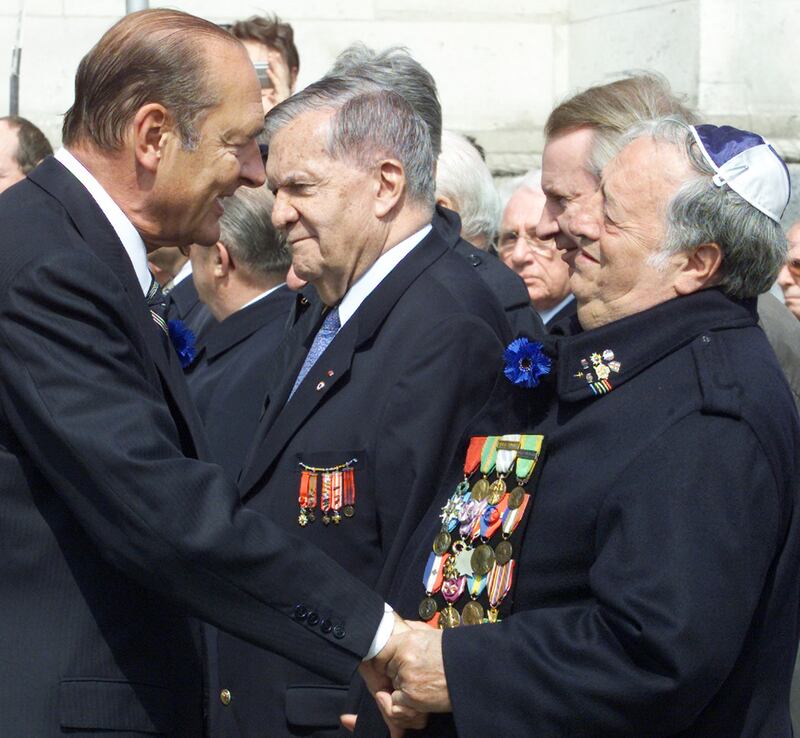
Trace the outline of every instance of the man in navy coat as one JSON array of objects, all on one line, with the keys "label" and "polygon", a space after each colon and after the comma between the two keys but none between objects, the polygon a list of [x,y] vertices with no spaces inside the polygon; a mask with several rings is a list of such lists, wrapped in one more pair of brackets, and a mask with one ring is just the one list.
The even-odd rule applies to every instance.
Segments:
[{"label": "man in navy coat", "polygon": [[208,306],[215,321],[185,372],[190,391],[207,434],[212,456],[227,472],[232,481],[236,480],[258,424],[270,376],[267,368],[274,353],[285,334],[285,324],[295,296],[286,286],[284,279],[291,260],[284,240],[271,224],[272,195],[264,186],[252,189],[241,188],[225,202],[225,212],[220,221],[220,239],[211,247],[192,245],[190,252],[194,282],[204,304]]},{"label": "man in navy coat", "polygon": [[[402,567],[398,555],[426,508],[447,464],[464,441],[469,422],[486,408],[499,379],[500,355],[511,334],[503,309],[473,268],[452,249],[459,239],[459,227],[446,211],[435,212],[432,149],[427,127],[403,98],[389,91],[365,91],[359,80],[325,78],[272,109],[267,117],[266,132],[269,138],[268,185],[275,194],[272,222],[286,233],[296,274],[312,284],[316,293],[267,371],[281,380],[271,384],[258,434],[239,481],[243,503],[300,536],[309,547],[319,547],[380,592],[380,573],[387,562]],[[212,696],[227,688],[235,697],[213,728],[215,735],[277,736],[333,734],[345,709],[349,681],[328,681],[242,640],[219,634],[219,682],[211,690]]]},{"label": "man in navy coat", "polygon": [[[545,359],[538,346],[522,346],[507,358],[507,376],[530,389],[528,435],[505,435],[492,441],[510,479],[525,461],[524,496],[500,498],[502,529],[482,534],[492,511],[483,507],[479,537],[469,542],[453,531],[454,565],[444,565],[443,582],[422,575],[426,563],[436,553],[457,501],[446,489],[406,548],[388,597],[401,612],[450,626],[484,612],[484,624],[413,631],[394,640],[386,671],[395,680],[394,704],[432,712],[426,735],[468,738],[486,735],[748,737],[792,736],[788,694],[797,645],[800,530],[798,503],[800,428],[792,397],[775,356],[758,324],[754,298],[771,284],[785,256],[786,243],[779,222],[790,195],[786,165],[760,136],[728,127],[690,126],[672,118],[638,126],[623,139],[621,152],[603,167],[598,193],[575,211],[572,226],[579,241],[566,252],[580,322],[547,342]],[[488,580],[484,591],[452,597],[454,576],[475,580],[483,571]],[[380,736],[373,709],[364,702],[355,733]],[[496,424],[485,427],[490,433],[520,433],[520,429]]]},{"label": "man in navy coat", "polygon": [[252,510],[245,509],[220,467],[196,459],[209,458],[175,353],[163,328],[162,301],[146,266],[147,248],[216,243],[224,199],[240,186],[260,186],[265,178],[256,138],[264,127],[257,75],[240,43],[215,25],[176,11],[154,10],[126,16],[100,39],[78,67],[75,103],[65,117],[64,148],[0,197],[0,602],[0,735],[11,738],[75,735],[165,735],[195,738],[203,733],[202,649],[189,615],[198,616],[335,679],[348,680],[363,657],[377,651],[392,620],[380,598],[330,560]]}]

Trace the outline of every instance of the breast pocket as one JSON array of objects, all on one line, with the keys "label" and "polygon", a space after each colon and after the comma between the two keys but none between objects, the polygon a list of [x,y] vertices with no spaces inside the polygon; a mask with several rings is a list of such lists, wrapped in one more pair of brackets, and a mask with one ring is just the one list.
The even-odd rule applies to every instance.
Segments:
[{"label": "breast pocket", "polygon": [[371,481],[369,477],[369,466],[365,450],[338,450],[301,453],[296,455],[294,473],[296,481],[299,512],[298,521],[302,527],[319,522],[324,525],[338,525],[357,515],[374,515],[374,506],[371,499]]},{"label": "breast pocket", "polygon": [[59,691],[59,716],[62,729],[69,729],[71,735],[79,736],[84,734],[93,736],[103,731],[114,731],[145,735],[172,736],[175,730],[173,696],[169,689],[154,685],[120,681],[86,678],[62,679]]}]

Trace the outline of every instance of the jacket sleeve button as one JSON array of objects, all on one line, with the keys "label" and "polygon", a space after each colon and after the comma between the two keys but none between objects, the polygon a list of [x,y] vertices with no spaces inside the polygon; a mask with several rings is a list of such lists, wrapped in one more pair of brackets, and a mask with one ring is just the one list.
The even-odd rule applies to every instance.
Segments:
[{"label": "jacket sleeve button", "polygon": [[323,619],[320,625],[320,629],[322,633],[327,634],[331,632],[333,627],[332,622],[328,619]]},{"label": "jacket sleeve button", "polygon": [[333,627],[333,634],[335,638],[340,639],[344,638],[346,633],[344,626],[340,624],[338,624]]},{"label": "jacket sleeve button", "polygon": [[293,616],[296,621],[302,621],[306,619],[308,615],[308,610],[305,606],[298,604],[295,608]]},{"label": "jacket sleeve button", "polygon": [[320,620],[320,616],[315,612],[309,612],[307,619],[307,624],[313,627],[319,624]]}]

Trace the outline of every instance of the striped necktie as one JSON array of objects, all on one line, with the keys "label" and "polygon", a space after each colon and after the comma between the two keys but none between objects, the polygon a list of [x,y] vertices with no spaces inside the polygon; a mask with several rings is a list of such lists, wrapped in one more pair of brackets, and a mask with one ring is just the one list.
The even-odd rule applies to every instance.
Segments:
[{"label": "striped necktie", "polygon": [[151,277],[151,283],[146,296],[146,300],[153,320],[165,335],[168,335],[168,328],[166,320],[166,299],[157,281]]}]

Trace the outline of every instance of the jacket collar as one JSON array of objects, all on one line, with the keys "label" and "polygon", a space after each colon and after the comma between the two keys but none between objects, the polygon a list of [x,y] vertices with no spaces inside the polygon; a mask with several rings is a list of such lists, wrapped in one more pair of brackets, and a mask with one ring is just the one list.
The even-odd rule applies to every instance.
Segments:
[{"label": "jacket collar", "polygon": [[48,158],[29,175],[29,179],[61,203],[83,240],[96,257],[106,264],[123,286],[128,305],[128,311],[136,323],[165,387],[171,395],[191,435],[196,451],[200,454],[205,454],[206,448],[203,436],[199,435],[200,422],[188,393],[176,356],[165,353],[163,342],[153,321],[131,261],[113,228],[100,208],[88,192],[62,164],[52,157]]},{"label": "jacket collar", "polygon": [[349,375],[353,358],[356,352],[373,338],[398,301],[417,278],[449,249],[447,240],[437,226],[438,216],[434,216],[434,227],[421,243],[404,258],[364,301],[356,312],[340,331],[288,402],[286,401],[306,354],[323,319],[323,313],[318,300],[310,308],[314,317],[313,328],[306,336],[304,341],[288,342],[290,354],[279,361],[283,372],[281,384],[271,390],[268,398],[269,406],[260,424],[240,481],[240,490],[243,495],[249,494],[303,423],[307,421],[328,394],[344,382]]},{"label": "jacket collar", "polygon": [[661,359],[704,333],[757,324],[755,300],[739,300],[726,296],[718,289],[707,289],[685,296],[672,299],[641,312],[589,331],[582,331],[576,319],[558,325],[548,343],[548,352],[555,354],[557,394],[564,401],[575,402],[603,395],[631,379]]}]

